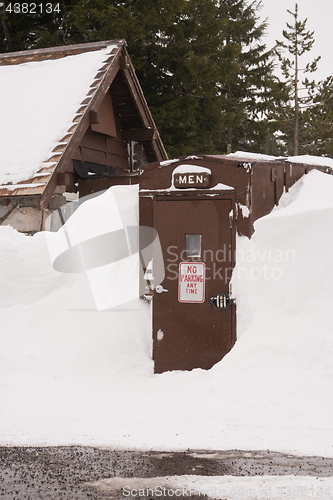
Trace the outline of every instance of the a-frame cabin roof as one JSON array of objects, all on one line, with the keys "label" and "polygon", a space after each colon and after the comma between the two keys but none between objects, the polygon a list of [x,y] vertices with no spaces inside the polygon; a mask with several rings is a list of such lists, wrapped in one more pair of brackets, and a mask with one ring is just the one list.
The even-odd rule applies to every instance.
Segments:
[{"label": "a-frame cabin roof", "polygon": [[92,123],[99,123],[95,116],[112,83],[114,91],[114,107],[122,125],[122,140],[143,142],[148,162],[163,161],[167,156],[126,50],[126,43],[123,39],[109,41],[10,53],[0,55],[0,135],[1,139],[0,158],[0,198],[34,196],[38,201],[37,206],[44,210],[56,187],[58,174],[65,171],[75,149]]}]

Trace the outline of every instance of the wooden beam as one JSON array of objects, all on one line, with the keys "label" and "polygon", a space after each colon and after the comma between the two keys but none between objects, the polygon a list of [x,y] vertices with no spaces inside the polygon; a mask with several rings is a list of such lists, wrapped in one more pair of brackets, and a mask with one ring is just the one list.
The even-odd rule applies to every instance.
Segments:
[{"label": "wooden beam", "polygon": [[144,128],[140,129],[124,130],[122,132],[122,139],[127,142],[133,141],[140,142],[151,141],[156,138],[155,137],[156,133],[156,129],[150,128]]},{"label": "wooden beam", "polygon": [[125,54],[124,55],[120,57],[120,62],[121,68],[122,70],[131,68],[130,67],[129,55]]},{"label": "wooden beam", "polygon": [[70,172],[65,171],[67,172],[61,172],[57,174],[57,185],[60,186],[65,186],[66,193],[67,192],[75,192],[77,191],[77,187],[75,185],[77,178],[75,174]]},{"label": "wooden beam", "polygon": [[101,122],[101,114],[100,112],[95,110],[91,110],[90,113],[90,123],[93,124],[100,124]]},{"label": "wooden beam", "polygon": [[157,133],[156,136],[152,142],[152,147],[155,153],[156,159],[159,161],[163,161],[167,159],[168,159],[168,157],[164,148],[163,144],[159,135],[159,133]]},{"label": "wooden beam", "polygon": [[147,128],[153,124],[152,120],[147,111],[148,107],[143,97],[137,88],[136,84],[131,73],[130,69],[123,69],[123,73],[127,82],[130,91],[133,99],[135,103],[141,119],[144,126]]}]

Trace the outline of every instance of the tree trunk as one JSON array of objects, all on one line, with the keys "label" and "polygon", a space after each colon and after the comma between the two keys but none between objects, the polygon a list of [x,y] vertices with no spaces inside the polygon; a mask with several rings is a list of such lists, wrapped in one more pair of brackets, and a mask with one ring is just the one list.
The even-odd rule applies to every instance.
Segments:
[{"label": "tree trunk", "polygon": [[295,98],[294,121],[294,142],[293,155],[298,157],[299,147],[299,113],[298,78],[298,45],[297,20],[298,22],[297,16],[298,6],[296,3],[295,10],[296,17],[295,28],[295,79],[294,86]]},{"label": "tree trunk", "polygon": [[227,133],[227,154],[230,154],[232,151],[232,127],[229,127]]},{"label": "tree trunk", "polygon": [[294,129],[294,147],[293,154],[294,156],[298,156],[299,150],[299,110],[298,89],[298,59],[297,54],[296,52],[295,61],[295,107],[294,114],[295,112]]},{"label": "tree trunk", "polygon": [[5,20],[6,19],[1,19],[1,24],[3,28],[7,42],[8,50],[11,52],[15,51],[14,50],[14,48],[10,31]]},{"label": "tree trunk", "polygon": [[[232,151],[232,146],[233,130],[231,126],[229,126],[227,132],[227,154],[230,154]],[[228,85],[227,90],[227,98],[229,106],[228,105],[229,109],[231,109],[232,97],[233,97],[232,93],[232,89],[230,85]]]}]

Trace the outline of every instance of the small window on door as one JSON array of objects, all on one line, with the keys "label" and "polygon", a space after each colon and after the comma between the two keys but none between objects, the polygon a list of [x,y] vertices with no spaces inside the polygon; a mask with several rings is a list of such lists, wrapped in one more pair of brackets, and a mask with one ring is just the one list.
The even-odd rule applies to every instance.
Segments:
[{"label": "small window on door", "polygon": [[186,234],[186,258],[190,258],[197,257],[201,258],[201,234]]}]

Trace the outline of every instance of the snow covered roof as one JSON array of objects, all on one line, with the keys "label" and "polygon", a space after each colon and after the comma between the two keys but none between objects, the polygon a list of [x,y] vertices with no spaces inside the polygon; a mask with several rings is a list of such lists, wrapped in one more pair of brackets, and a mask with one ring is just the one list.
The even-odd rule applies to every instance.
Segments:
[{"label": "snow covered roof", "polygon": [[127,43],[123,40],[110,41],[20,52],[0,55],[0,135],[2,139],[0,155],[0,196],[21,196],[34,195],[46,197],[48,191],[51,196],[57,184],[57,174],[63,170],[66,162],[91,123],[91,112],[96,112],[117,73],[121,67],[145,130],[151,131],[150,138],[152,149],[156,151],[156,159],[163,160],[167,157],[125,48]]},{"label": "snow covered roof", "polygon": [[242,151],[238,151],[227,155],[212,155],[190,156],[174,159],[170,159],[160,162],[160,166],[164,167],[181,160],[204,159],[230,160],[244,162],[283,162],[295,163],[312,166],[327,167],[333,170],[333,159],[328,157],[320,156],[303,155],[299,156],[280,157],[258,153]]},{"label": "snow covered roof", "polygon": [[333,159],[331,158],[320,156],[303,155],[299,156],[280,157],[250,152],[238,151],[225,156],[213,155],[210,156],[217,158],[229,158],[242,160],[249,161],[285,161],[293,163],[299,163],[307,165],[316,166],[328,167],[333,169]]}]

